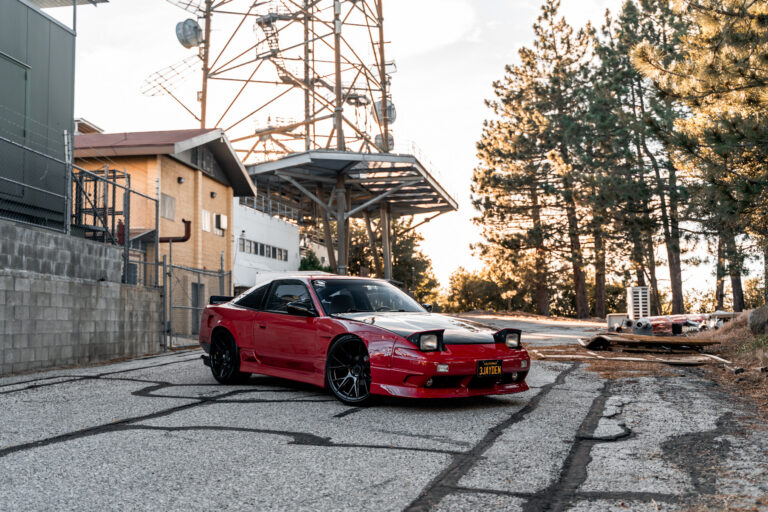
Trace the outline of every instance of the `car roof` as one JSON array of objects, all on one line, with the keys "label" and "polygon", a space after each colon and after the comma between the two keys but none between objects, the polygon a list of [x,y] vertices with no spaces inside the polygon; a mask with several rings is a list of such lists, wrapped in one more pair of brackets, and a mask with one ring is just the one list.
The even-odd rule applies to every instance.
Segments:
[{"label": "car roof", "polygon": [[389,282],[382,279],[367,277],[339,275],[321,271],[291,271],[289,272],[268,272],[258,274],[254,285],[249,288],[236,297],[235,299],[247,294],[255,289],[270,283],[275,280],[292,279],[297,279],[305,281],[317,278],[325,280],[351,279],[384,282]]}]

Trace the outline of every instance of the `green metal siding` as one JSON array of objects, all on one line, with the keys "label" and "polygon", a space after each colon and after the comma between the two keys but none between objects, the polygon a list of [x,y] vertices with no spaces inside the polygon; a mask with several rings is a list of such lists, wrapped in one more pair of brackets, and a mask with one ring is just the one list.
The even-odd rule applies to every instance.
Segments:
[{"label": "green metal siding", "polygon": [[[17,0],[1,0],[0,5],[0,136],[54,158],[47,158],[0,140],[0,176],[61,195],[67,195],[67,167],[56,160],[65,160],[64,130],[72,133],[74,126],[74,64],[75,36],[71,31],[55,22],[37,10]],[[19,186],[12,186],[6,181],[0,180],[0,207],[31,216],[39,215],[45,223],[63,223],[68,220],[63,208],[52,195]]]}]

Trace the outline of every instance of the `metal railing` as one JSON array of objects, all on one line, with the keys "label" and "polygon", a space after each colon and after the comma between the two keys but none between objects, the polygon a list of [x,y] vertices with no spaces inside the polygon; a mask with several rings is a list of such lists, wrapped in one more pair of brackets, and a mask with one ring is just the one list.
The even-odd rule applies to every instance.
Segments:
[{"label": "metal railing", "polygon": [[271,215],[294,221],[298,221],[299,217],[299,211],[298,209],[278,200],[272,199],[263,194],[258,194],[254,197],[240,197],[240,204],[244,205]]},{"label": "metal railing", "polygon": [[[157,199],[132,189],[130,185],[130,176],[127,172],[111,168],[107,165],[101,170],[88,170],[72,165],[72,202],[71,229],[73,234],[93,241],[123,247],[123,267],[122,282],[130,284],[143,284],[151,286],[158,286],[159,280],[159,203]],[[147,278],[146,271],[150,267],[154,273],[151,280]],[[144,271],[139,279],[139,264]]]},{"label": "metal railing", "polygon": [[[0,217],[17,222],[75,235],[97,242],[119,246],[123,249],[122,282],[159,286],[158,258],[159,250],[159,203],[157,199],[132,189],[130,185],[130,176],[125,170],[117,170],[107,165],[102,170],[87,170],[72,164],[70,136],[64,131],[60,147],[53,152],[61,150],[65,155],[63,160],[0,134]],[[149,279],[145,270],[151,266],[155,274]],[[141,279],[135,265],[142,265]]]}]

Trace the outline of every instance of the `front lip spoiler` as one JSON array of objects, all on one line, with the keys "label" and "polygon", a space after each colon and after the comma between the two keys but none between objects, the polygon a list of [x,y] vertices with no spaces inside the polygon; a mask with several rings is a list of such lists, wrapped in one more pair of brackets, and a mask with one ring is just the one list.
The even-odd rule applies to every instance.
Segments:
[{"label": "front lip spoiler", "polygon": [[210,356],[206,355],[202,355],[201,358],[203,361],[204,365],[210,367],[211,365]]}]

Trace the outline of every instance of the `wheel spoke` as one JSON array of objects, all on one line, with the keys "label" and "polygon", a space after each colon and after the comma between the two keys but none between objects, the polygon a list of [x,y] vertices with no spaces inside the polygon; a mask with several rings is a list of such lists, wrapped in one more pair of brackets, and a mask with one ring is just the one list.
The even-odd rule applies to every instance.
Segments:
[{"label": "wheel spoke", "polygon": [[335,394],[344,400],[359,401],[365,399],[370,392],[370,364],[366,346],[358,340],[348,339],[334,346],[328,355],[328,366],[326,367],[328,382]]}]

